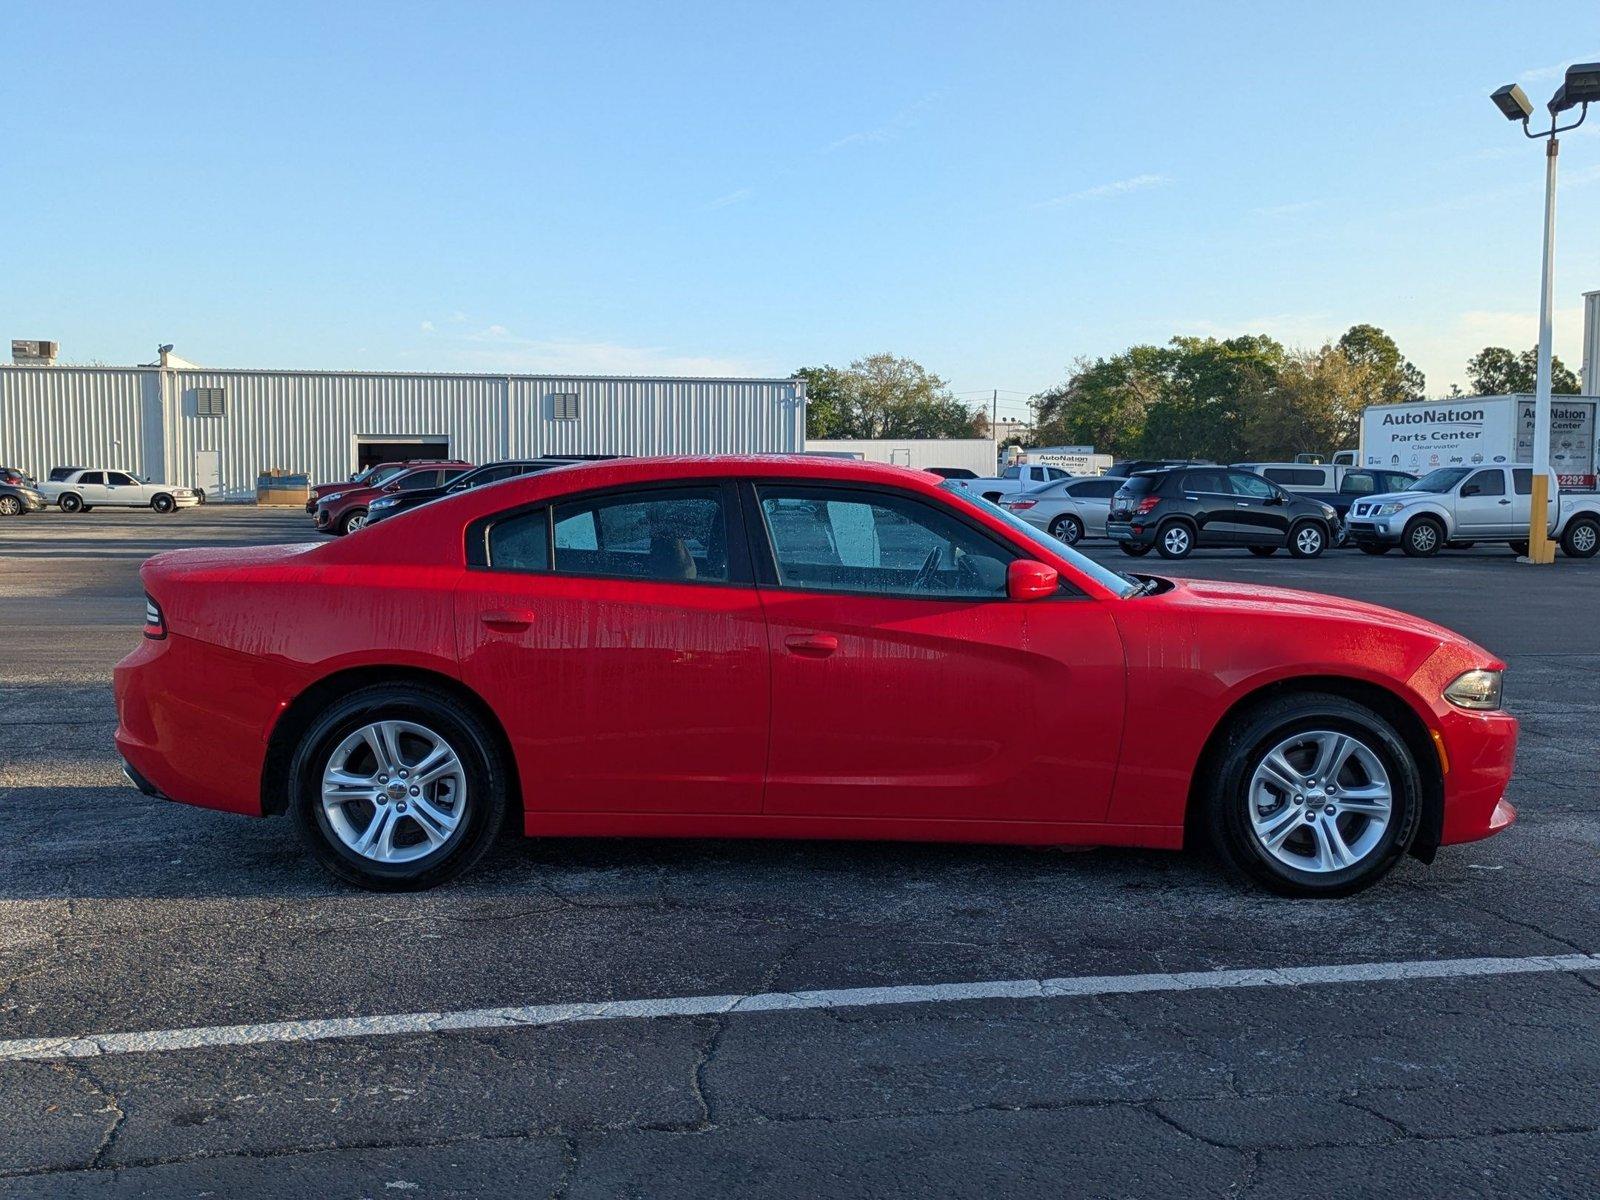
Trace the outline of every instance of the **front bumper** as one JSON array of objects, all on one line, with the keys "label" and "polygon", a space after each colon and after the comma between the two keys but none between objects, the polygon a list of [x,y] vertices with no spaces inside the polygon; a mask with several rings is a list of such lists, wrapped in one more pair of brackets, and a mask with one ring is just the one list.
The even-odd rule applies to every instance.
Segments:
[{"label": "front bumper", "polygon": [[1400,542],[1402,526],[1396,525],[1394,518],[1364,518],[1348,518],[1345,525],[1349,540],[1356,544],[1396,545]]},{"label": "front bumper", "polygon": [[319,507],[313,510],[314,514],[314,523],[317,529],[326,531],[332,527],[332,516],[329,510],[325,508]]},{"label": "front bumper", "polygon": [[1480,840],[1504,831],[1516,820],[1516,809],[1504,799],[1514,768],[1519,726],[1516,718],[1503,711],[1481,712],[1454,710],[1437,718],[1437,730],[1449,763],[1444,778],[1445,801],[1440,845],[1450,845]]}]

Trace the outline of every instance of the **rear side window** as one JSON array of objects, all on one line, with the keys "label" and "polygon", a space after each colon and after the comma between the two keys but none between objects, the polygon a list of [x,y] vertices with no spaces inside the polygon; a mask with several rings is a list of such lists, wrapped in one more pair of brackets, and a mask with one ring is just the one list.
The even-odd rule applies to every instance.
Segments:
[{"label": "rear side window", "polygon": [[400,491],[413,491],[437,486],[439,481],[439,472],[434,470],[412,472],[396,482]]},{"label": "rear side window", "polygon": [[104,472],[86,472],[81,475],[77,482],[83,485],[102,485],[104,482]]},{"label": "rear side window", "polygon": [[1193,493],[1230,494],[1232,491],[1223,472],[1211,470],[1188,472],[1185,477],[1183,487],[1185,491]]},{"label": "rear side window", "polygon": [[519,514],[497,522],[490,528],[488,539],[489,565],[496,569],[522,571],[546,571],[550,567],[548,510],[541,509]]},{"label": "rear side window", "polygon": [[1160,481],[1158,477],[1143,475],[1135,475],[1121,481],[1117,494],[1124,494],[1133,498],[1141,497],[1156,490]]},{"label": "rear side window", "polygon": [[563,573],[673,582],[725,582],[729,580],[726,517],[719,488],[664,489],[647,493],[614,494],[555,506],[553,525],[554,571]]},{"label": "rear side window", "polygon": [[1076,497],[1096,499],[1108,499],[1118,491],[1121,481],[1104,479],[1097,479],[1072,485],[1069,489],[1070,494]]},{"label": "rear side window", "polygon": [[1052,481],[1069,478],[1070,473],[1062,469],[1054,468],[1045,468],[1046,478]]},{"label": "rear side window", "polygon": [[1375,476],[1368,472],[1359,472],[1353,471],[1347,473],[1341,482],[1340,489],[1341,494],[1358,495],[1367,495],[1375,493],[1379,488]]},{"label": "rear side window", "polygon": [[1232,472],[1225,476],[1234,494],[1255,499],[1266,499],[1275,497],[1278,493],[1271,483],[1256,475],[1240,472]]},{"label": "rear side window", "polygon": [[1528,468],[1513,468],[1513,486],[1516,495],[1531,495],[1531,486],[1532,470]]}]

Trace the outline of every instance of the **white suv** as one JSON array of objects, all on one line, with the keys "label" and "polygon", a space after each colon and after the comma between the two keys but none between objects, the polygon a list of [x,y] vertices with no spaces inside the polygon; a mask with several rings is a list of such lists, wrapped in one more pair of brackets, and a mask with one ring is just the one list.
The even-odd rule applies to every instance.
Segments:
[{"label": "white suv", "polygon": [[167,483],[142,480],[128,472],[105,469],[78,469],[61,480],[41,483],[38,488],[48,502],[55,503],[65,512],[86,512],[97,506],[148,507],[159,513],[171,513],[177,509],[196,506],[200,500],[192,490]]}]

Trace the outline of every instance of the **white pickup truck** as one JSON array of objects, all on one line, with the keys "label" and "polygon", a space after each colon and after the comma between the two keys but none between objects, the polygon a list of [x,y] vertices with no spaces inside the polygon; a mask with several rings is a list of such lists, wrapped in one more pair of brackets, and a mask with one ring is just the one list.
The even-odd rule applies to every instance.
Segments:
[{"label": "white pickup truck", "polygon": [[[1347,513],[1348,538],[1367,554],[1382,554],[1398,545],[1407,556],[1428,557],[1445,547],[1480,542],[1505,543],[1517,554],[1526,554],[1531,512],[1532,468],[1525,465],[1439,467],[1404,490],[1360,498]],[[1554,472],[1549,475],[1549,532],[1569,557],[1590,558],[1600,549],[1600,496],[1559,492]]]},{"label": "white pickup truck", "polygon": [[998,501],[1003,497],[1016,494],[1038,486],[1071,478],[1071,473],[1059,467],[1035,463],[1020,463],[1003,469],[998,476],[972,478],[957,481],[967,490],[987,500]]}]

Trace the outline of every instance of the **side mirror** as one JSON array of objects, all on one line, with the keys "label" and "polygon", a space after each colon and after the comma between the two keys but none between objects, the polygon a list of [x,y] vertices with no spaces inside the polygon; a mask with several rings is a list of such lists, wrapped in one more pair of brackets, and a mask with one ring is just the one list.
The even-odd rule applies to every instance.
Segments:
[{"label": "side mirror", "polygon": [[1059,589],[1059,572],[1046,564],[1032,560],[1014,560],[1007,567],[1006,588],[1008,598],[1015,601],[1028,601],[1046,598],[1056,594]]},{"label": "side mirror", "polygon": [[352,482],[356,481],[360,473],[358,471],[357,473],[353,473],[348,476],[348,480]]}]

